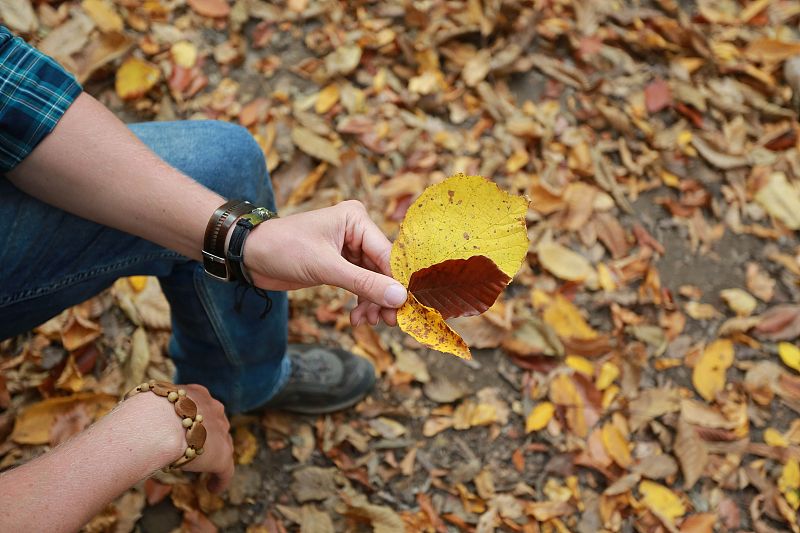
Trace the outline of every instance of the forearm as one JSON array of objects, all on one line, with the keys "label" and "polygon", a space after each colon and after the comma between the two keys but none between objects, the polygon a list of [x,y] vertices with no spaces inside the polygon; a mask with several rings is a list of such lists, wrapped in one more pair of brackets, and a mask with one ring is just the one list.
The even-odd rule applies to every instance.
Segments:
[{"label": "forearm", "polygon": [[182,455],[185,445],[184,432],[171,404],[152,394],[131,397],[117,409],[86,430],[52,451],[31,462],[0,475],[0,531],[31,532],[69,532],[78,530],[117,496],[140,480]]},{"label": "forearm", "polygon": [[204,232],[208,219],[224,199],[165,163],[130,132],[128,128],[100,103],[84,92],[65,113],[54,130],[7,176],[18,188],[47,203],[82,217],[141,237],[195,259],[200,259]]}]

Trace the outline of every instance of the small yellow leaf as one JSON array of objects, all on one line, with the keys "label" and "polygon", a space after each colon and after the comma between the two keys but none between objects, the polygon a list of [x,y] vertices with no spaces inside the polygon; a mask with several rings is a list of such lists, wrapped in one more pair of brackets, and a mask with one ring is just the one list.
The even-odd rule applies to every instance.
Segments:
[{"label": "small yellow leaf", "polygon": [[568,355],[565,359],[565,364],[578,372],[590,377],[594,374],[594,365],[587,359],[581,356],[573,355]]},{"label": "small yellow leaf", "polygon": [[778,353],[784,364],[797,371],[800,372],[800,348],[789,342],[780,342],[778,345]]},{"label": "small yellow leaf", "polygon": [[116,75],[115,89],[119,97],[126,100],[135,99],[141,97],[155,85],[160,78],[160,71],[155,65],[135,57],[130,57],[121,65]]},{"label": "small yellow leaf", "polygon": [[603,426],[601,436],[604,447],[609,456],[613,459],[616,464],[623,468],[629,467],[632,463],[632,458],[630,453],[629,444],[622,432],[613,424],[609,422]]},{"label": "small yellow leaf", "polygon": [[715,398],[716,394],[724,389],[726,381],[726,372],[733,362],[734,354],[734,349],[732,341],[728,339],[719,339],[708,345],[697,362],[693,370],[692,381],[697,392],[707,401],[711,401]]},{"label": "small yellow leaf", "polygon": [[601,366],[599,374],[596,383],[597,389],[602,391],[609,387],[617,378],[620,374],[619,368],[613,363],[606,361]]},{"label": "small yellow leaf", "polygon": [[198,54],[197,47],[192,43],[188,41],[179,41],[172,45],[170,51],[175,64],[189,70],[196,65]]},{"label": "small yellow leaf", "polygon": [[469,348],[460,336],[448,326],[439,312],[434,309],[425,306],[418,302],[414,296],[409,293],[407,302],[397,311],[397,318],[398,326],[404,331],[429,348],[452,354],[465,359],[471,359],[471,354]]},{"label": "small yellow leaf", "polygon": [[779,490],[784,493],[790,490],[796,490],[800,488],[800,465],[796,459],[790,459],[786,463],[782,471],[782,473],[778,481]]},{"label": "small yellow leaf", "polygon": [[720,292],[720,296],[735,313],[740,316],[747,316],[751,315],[757,306],[757,301],[751,294],[744,290],[738,288],[724,289]]},{"label": "small yellow leaf", "polygon": [[539,260],[543,267],[559,278],[569,281],[584,281],[592,278],[596,276],[595,272],[588,260],[581,255],[555,242],[550,241],[540,243],[538,247],[538,254]]},{"label": "small yellow leaf", "polygon": [[788,439],[781,433],[777,430],[769,426],[764,432],[763,437],[766,444],[770,446],[785,448],[788,447],[789,443]]},{"label": "small yellow leaf", "polygon": [[639,491],[642,495],[642,501],[646,507],[664,519],[668,520],[671,523],[685,514],[686,510],[682,500],[673,492],[668,488],[658,483],[647,480],[643,480],[639,486]]},{"label": "small yellow leaf", "polygon": [[543,429],[550,421],[552,419],[555,412],[555,406],[550,402],[545,401],[538,404],[533,408],[526,419],[526,425],[525,432],[529,433]]},{"label": "small yellow leaf", "polygon": [[617,284],[611,271],[608,266],[603,263],[599,263],[597,266],[598,282],[603,291],[608,292],[613,292],[617,290]]},{"label": "small yellow leaf", "polygon": [[529,161],[529,156],[527,150],[518,150],[513,153],[506,162],[506,171],[509,173],[513,173],[519,170],[525,166]]},{"label": "small yellow leaf", "polygon": [[127,278],[132,290],[136,293],[142,292],[146,286],[148,282],[148,276],[131,276]]},{"label": "small yellow leaf", "polygon": [[325,114],[339,101],[340,95],[339,86],[335,83],[331,83],[321,90],[317,96],[315,104],[315,111],[319,114]]},{"label": "small yellow leaf", "polygon": [[545,309],[542,315],[542,319],[555,330],[560,337],[568,339],[572,338],[580,340],[587,340],[597,338],[597,332],[591,328],[581,313],[579,309],[566,298],[560,294],[556,294],[549,305]]},{"label": "small yellow leaf", "polygon": [[258,450],[258,442],[254,434],[245,426],[238,426],[235,431],[233,439],[234,447],[234,454],[237,465],[247,465],[252,462]]},{"label": "small yellow leaf", "polygon": [[123,29],[123,21],[119,14],[115,11],[114,7],[105,0],[83,0],[82,7],[95,23],[102,32],[121,32]]}]

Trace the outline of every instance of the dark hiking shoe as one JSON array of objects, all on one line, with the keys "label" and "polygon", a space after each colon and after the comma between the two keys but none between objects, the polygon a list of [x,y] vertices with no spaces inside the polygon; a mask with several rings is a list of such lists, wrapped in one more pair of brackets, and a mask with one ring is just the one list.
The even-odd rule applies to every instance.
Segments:
[{"label": "dark hiking shoe", "polygon": [[279,409],[305,414],[324,414],[344,409],[353,406],[368,394],[375,384],[375,373],[372,364],[366,360],[342,349],[311,345],[289,345],[287,352],[291,359],[292,371],[287,384],[270,400],[260,408]]}]

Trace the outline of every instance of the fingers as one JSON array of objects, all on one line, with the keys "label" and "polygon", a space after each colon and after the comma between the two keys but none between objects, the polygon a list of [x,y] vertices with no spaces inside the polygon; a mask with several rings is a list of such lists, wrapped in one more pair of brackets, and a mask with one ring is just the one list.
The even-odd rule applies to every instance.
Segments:
[{"label": "fingers", "polygon": [[394,309],[382,308],[380,312],[380,316],[386,324],[393,327],[397,325],[397,310]]},{"label": "fingers", "polygon": [[[213,474],[209,480],[207,488],[212,492],[220,493],[227,489],[231,481],[234,474],[234,464],[232,452],[233,448],[232,441],[230,447],[231,452],[229,461],[227,461],[226,468],[221,472]],[[229,434],[227,439],[230,439]]]},{"label": "fingers", "polygon": [[354,244],[358,245],[360,240],[360,250],[364,263],[368,260],[377,267],[379,271],[386,275],[391,275],[390,262],[390,257],[392,245],[384,234],[370,218],[363,205],[359,202],[352,202],[350,214],[356,226],[347,229],[349,234],[346,238],[352,237],[357,240]]},{"label": "fingers", "polygon": [[336,256],[330,268],[329,275],[331,284],[341,287],[382,307],[396,308],[401,306],[405,301],[407,297],[406,289],[392,278],[355,265],[340,256]]}]

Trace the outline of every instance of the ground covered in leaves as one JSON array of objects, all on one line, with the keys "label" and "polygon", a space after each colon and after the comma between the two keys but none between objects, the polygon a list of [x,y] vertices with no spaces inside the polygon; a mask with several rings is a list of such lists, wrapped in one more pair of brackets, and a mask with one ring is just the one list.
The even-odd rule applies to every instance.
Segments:
[{"label": "ground covered in leaves", "polygon": [[[525,264],[497,304],[481,317],[453,320],[476,355],[471,363],[424,349],[398,330],[347,325],[353,298],[330,287],[292,293],[292,340],[342,345],[374,361],[381,376],[376,392],[350,412],[316,418],[272,414],[233,420],[238,468],[232,488],[221,498],[209,494],[191,476],[157,476],[128,492],[87,526],[86,531],[245,531],[249,533],[359,531],[589,532],[600,531],[797,531],[800,500],[800,351],[795,344],[800,333],[800,252],[794,233],[800,226],[800,161],[797,114],[800,103],[800,4],[787,0],[618,1],[500,0],[372,2],[225,0],[0,0],[0,19],[74,71],[87,89],[127,121],[214,117],[247,126],[264,149],[283,214],[359,198],[392,237],[412,200],[428,185],[458,171],[488,176],[507,191],[528,196],[529,252]],[[12,468],[69,437],[110,406],[122,390],[145,377],[169,378],[168,311],[155,281],[144,277],[119,280],[114,288],[27,333],[0,343],[0,469]]]}]

